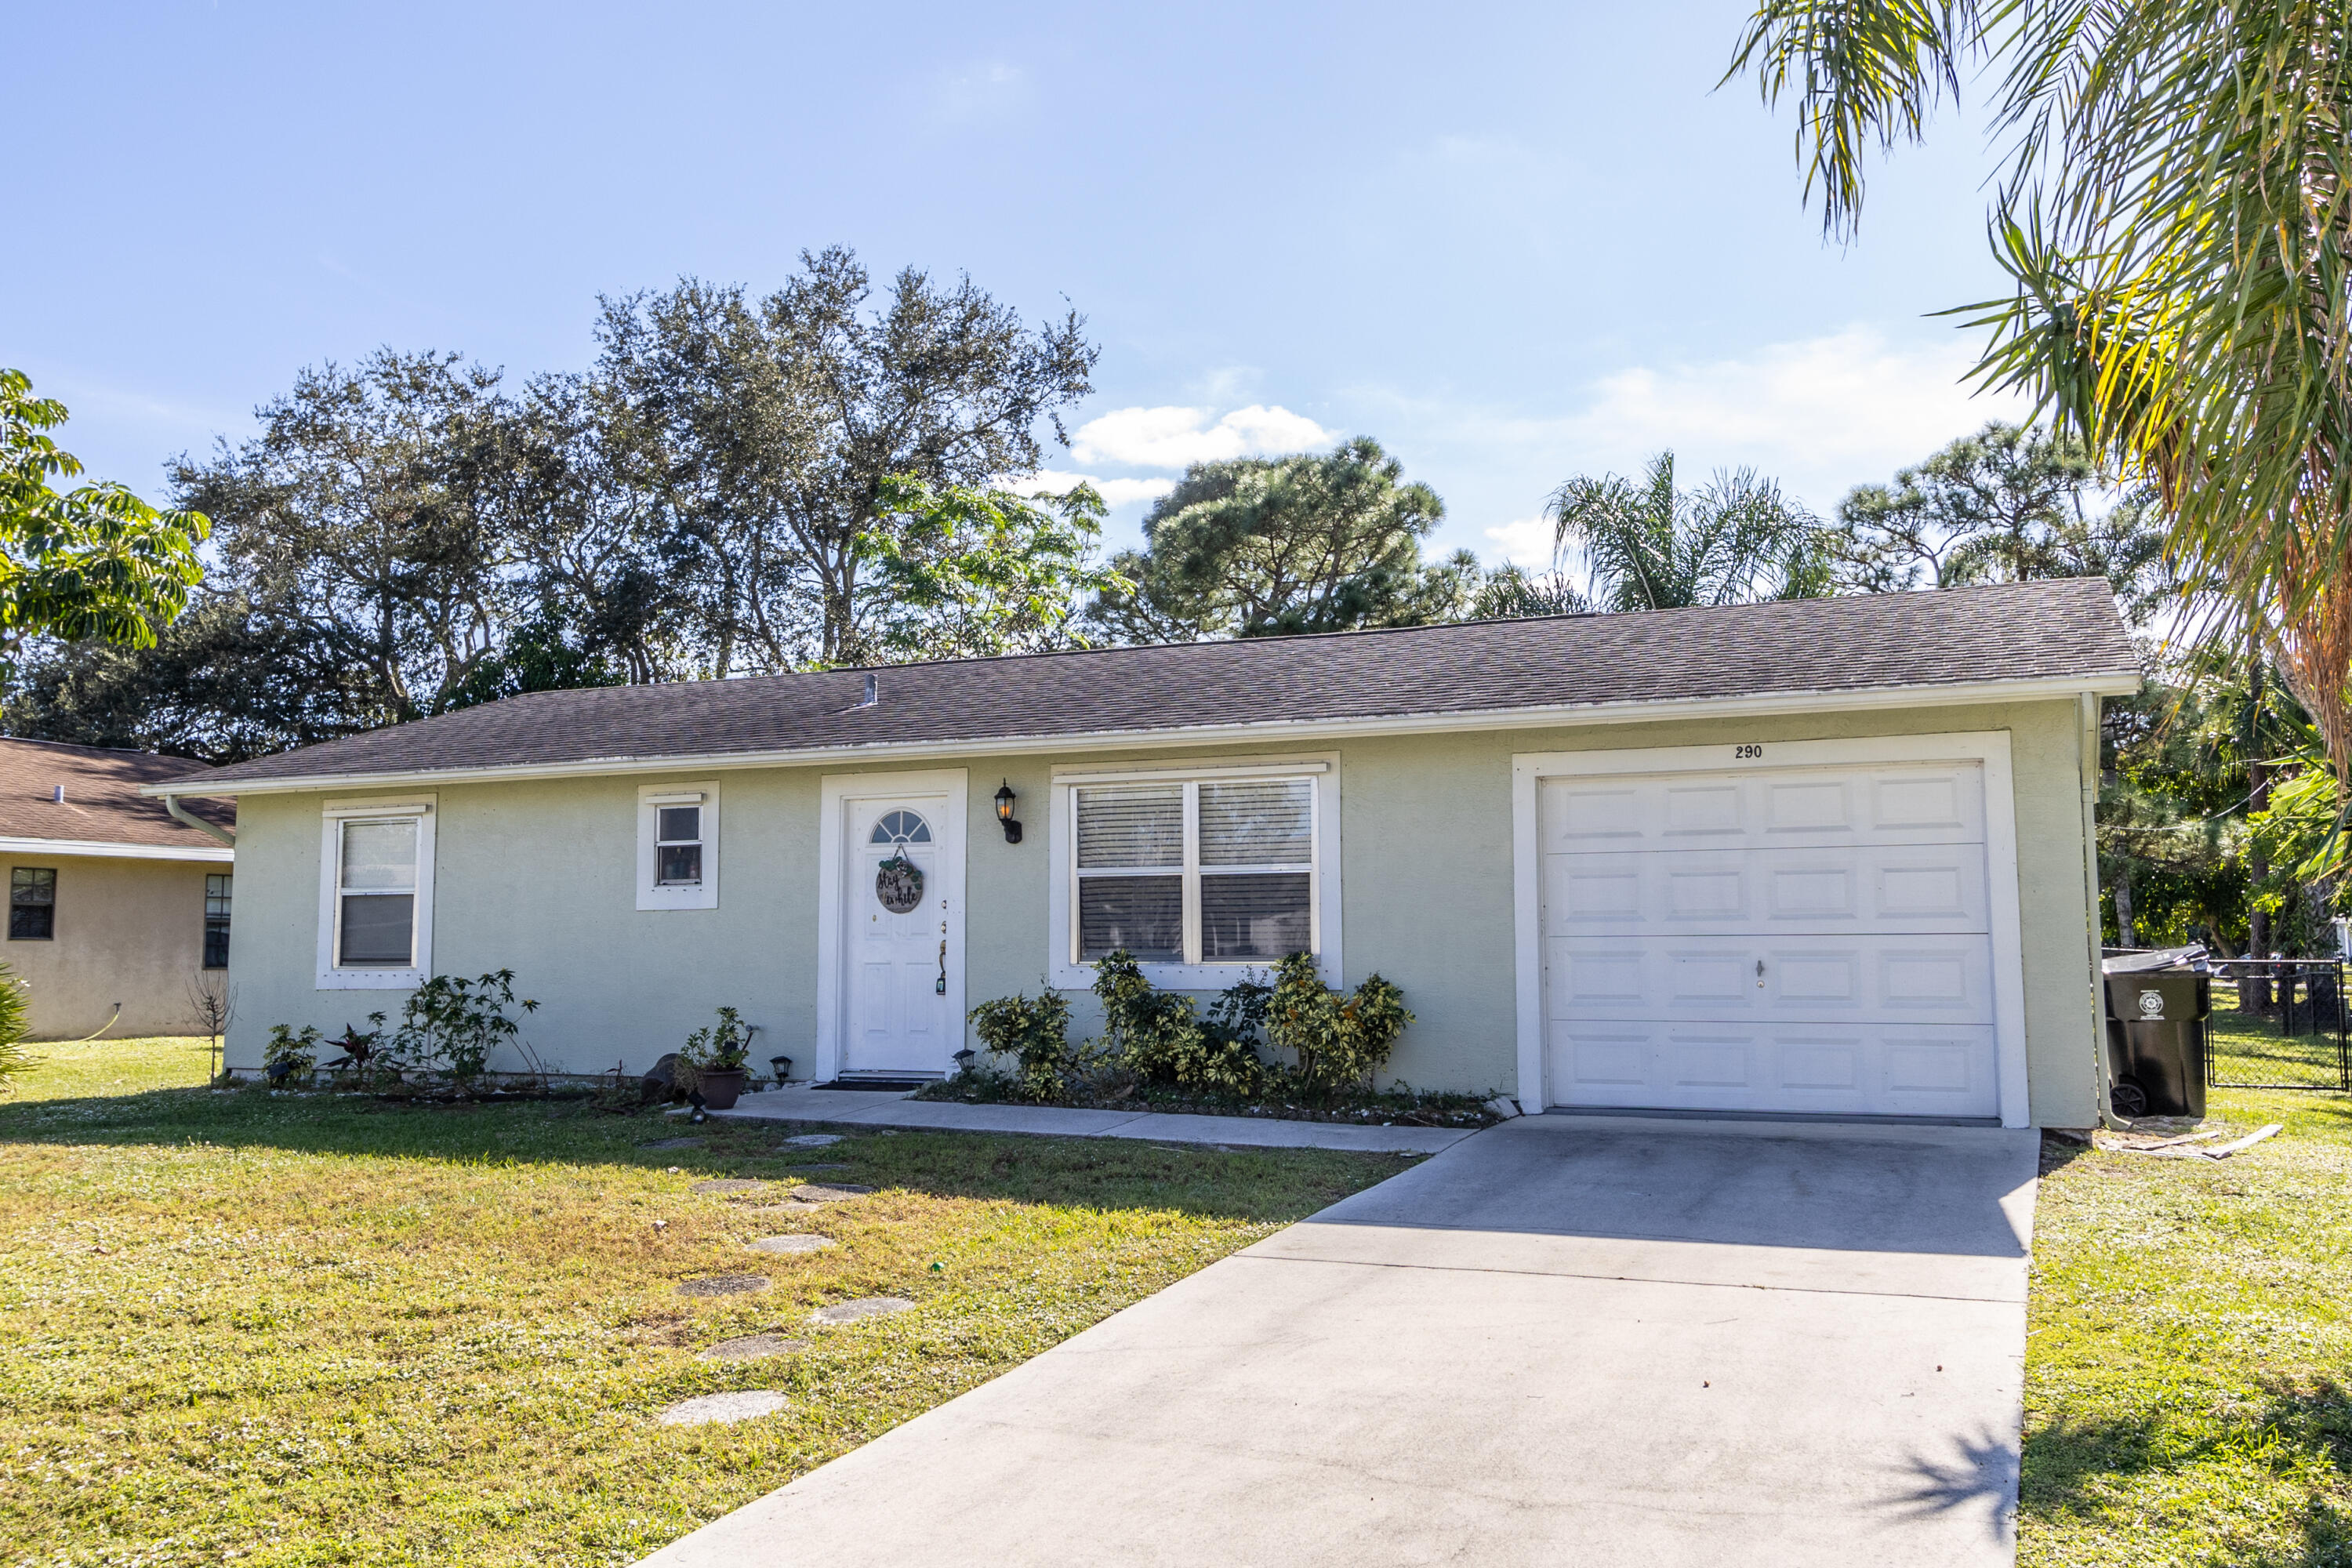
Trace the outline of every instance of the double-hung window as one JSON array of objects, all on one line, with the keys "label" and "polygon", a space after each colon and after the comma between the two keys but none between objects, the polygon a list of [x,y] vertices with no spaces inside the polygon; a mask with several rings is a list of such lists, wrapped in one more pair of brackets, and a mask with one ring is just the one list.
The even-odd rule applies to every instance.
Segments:
[{"label": "double-hung window", "polygon": [[719,850],[719,802],[717,784],[646,786],[637,792],[636,908],[644,910],[714,909],[718,903]]},{"label": "double-hung window", "polygon": [[[329,808],[322,844],[322,900],[319,982],[321,988],[404,987],[417,984],[429,973],[434,820],[430,805],[404,805],[383,807]],[[207,923],[209,946],[212,900],[208,895]],[[227,890],[224,878],[223,916]]]},{"label": "double-hung window", "polygon": [[1125,781],[1073,784],[1068,796],[1072,816],[1070,960],[1087,965],[1123,948],[1142,963],[1255,966],[1318,946],[1318,780],[1308,775]]},{"label": "double-hung window", "polygon": [[54,939],[57,873],[54,868],[18,867],[12,869],[8,940],[15,941],[48,941]]}]

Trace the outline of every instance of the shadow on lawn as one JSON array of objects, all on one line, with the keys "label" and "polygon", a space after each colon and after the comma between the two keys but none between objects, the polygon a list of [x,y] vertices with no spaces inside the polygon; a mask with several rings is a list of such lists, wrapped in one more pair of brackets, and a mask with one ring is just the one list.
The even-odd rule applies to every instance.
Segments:
[{"label": "shadow on lawn", "polygon": [[[429,1106],[329,1094],[275,1094],[258,1088],[219,1093],[200,1087],[0,1104],[0,1151],[23,1145],[261,1147],[298,1153],[458,1162],[520,1162],[782,1180],[810,1165],[850,1166],[806,1173],[807,1181],[855,1183],[943,1197],[1177,1211],[1192,1216],[1261,1222],[1299,1219],[1405,1164],[1390,1156],[1322,1151],[1179,1149],[1145,1142],[835,1126],[841,1143],[814,1150],[782,1144],[785,1137],[818,1129],[727,1122],[693,1126],[656,1108],[617,1114],[582,1099]],[[658,1147],[684,1137],[697,1140],[694,1147]]]},{"label": "shadow on lawn", "polygon": [[[2169,1431],[2157,1411],[2111,1419],[2054,1424],[2025,1435],[2022,1458],[2021,1513],[2053,1521],[2069,1515],[2093,1520],[2113,1516],[2121,1506],[2105,1483],[2153,1473],[2177,1479],[2182,1490],[2196,1487],[2191,1472],[2205,1467],[2254,1467],[2285,1481],[2302,1475],[2339,1486],[2352,1476],[2352,1392],[2331,1375],[2265,1377],[2262,1402],[2217,1430],[2210,1425],[2199,1435]],[[2296,1512],[2303,1538],[2301,1550],[2287,1557],[2246,1547],[2228,1560],[2249,1568],[2335,1568],[2352,1561],[2352,1516],[2338,1499],[2306,1481],[2306,1495]],[[2215,1540],[2196,1542],[2219,1552],[2231,1544]],[[2193,1521],[2181,1520],[2180,1528],[2194,1531]]]}]

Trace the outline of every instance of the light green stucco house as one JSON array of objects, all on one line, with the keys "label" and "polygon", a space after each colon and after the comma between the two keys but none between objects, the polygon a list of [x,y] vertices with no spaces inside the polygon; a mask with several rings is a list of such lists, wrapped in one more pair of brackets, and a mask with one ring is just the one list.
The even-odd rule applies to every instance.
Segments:
[{"label": "light green stucco house", "polygon": [[2137,689],[2136,654],[2103,582],[2079,581],[1650,614],[1563,617],[535,694],[149,787],[155,795],[235,795],[239,900],[231,1066],[257,1068],[269,1025],[353,1023],[430,974],[515,970],[536,1054],[558,1071],[643,1070],[723,1004],[738,1006],[801,1077],[931,1076],[951,1071],[972,1004],[1042,984],[1082,991],[1102,952],[1126,946],[1163,986],[1211,991],[1303,947],[1342,985],[1377,971],[1401,984],[1416,1016],[1390,1068],[1412,1085],[1512,1093],[1526,1106],[1921,1117],[2081,1127],[2096,1121],[2093,804],[2099,698]]}]

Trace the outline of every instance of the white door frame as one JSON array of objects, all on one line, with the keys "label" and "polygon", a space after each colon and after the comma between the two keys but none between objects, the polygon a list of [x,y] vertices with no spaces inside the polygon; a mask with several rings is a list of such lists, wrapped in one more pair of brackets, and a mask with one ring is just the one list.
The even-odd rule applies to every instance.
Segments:
[{"label": "white door frame", "polygon": [[837,1078],[844,1058],[847,988],[844,933],[845,877],[848,856],[846,824],[852,801],[924,795],[947,797],[935,841],[942,863],[955,868],[954,887],[948,912],[947,1003],[952,1023],[949,1037],[960,1041],[965,1029],[966,853],[969,773],[965,769],[826,774],[820,779],[820,856],[817,1001],[814,1076],[817,1082]]},{"label": "white door frame", "polygon": [[2029,1125],[2021,916],[2013,782],[2008,731],[1814,740],[1514,754],[1513,761],[1513,855],[1518,1100],[1531,1114],[1553,1103],[1548,1080],[1542,968],[1540,836],[1538,814],[1538,783],[1553,777],[1662,773],[1772,772],[1789,768],[1901,763],[1973,762],[1982,764],[1999,1108],[2003,1127]]}]

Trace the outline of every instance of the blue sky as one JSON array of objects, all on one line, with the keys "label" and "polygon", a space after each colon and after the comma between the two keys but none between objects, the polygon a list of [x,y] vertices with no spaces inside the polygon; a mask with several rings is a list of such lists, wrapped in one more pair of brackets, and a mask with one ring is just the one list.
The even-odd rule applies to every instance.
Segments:
[{"label": "blue sky", "polygon": [[1571,473],[1634,469],[1670,445],[1688,473],[1752,464],[1818,508],[2013,406],[1967,396],[1969,340],[1927,313],[1999,292],[1983,239],[1983,144],[1957,122],[1876,175],[1858,246],[1827,247],[1801,196],[1787,112],[1769,113],[1745,80],[1714,91],[1746,10],[1737,3],[1387,5],[765,5],[87,4],[20,8],[11,20],[12,233],[0,253],[0,356],[74,409],[65,443],[100,473],[156,495],[169,455],[241,435],[299,366],[394,347],[458,349],[517,374],[586,363],[594,298],[694,276],[772,288],[805,247],[847,243],[880,275],[907,263],[973,280],[1033,317],[1076,305],[1103,349],[1097,387],[1051,467],[1108,483],[1121,536],[1185,460],[1375,435],[1449,503],[1439,544],[1537,555],[1543,495]]}]

